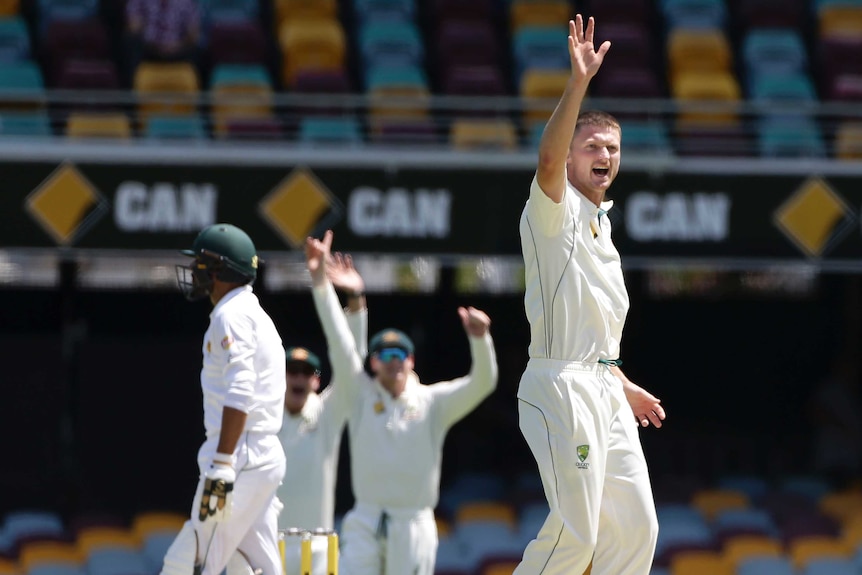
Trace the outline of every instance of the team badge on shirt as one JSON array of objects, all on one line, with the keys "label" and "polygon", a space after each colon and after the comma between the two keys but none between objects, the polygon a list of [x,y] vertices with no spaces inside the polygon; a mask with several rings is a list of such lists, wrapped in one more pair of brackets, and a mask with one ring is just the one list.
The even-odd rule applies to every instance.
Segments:
[{"label": "team badge on shirt", "polygon": [[234,341],[233,339],[230,335],[226,335],[221,341],[221,346],[223,350],[228,350],[233,342]]},{"label": "team badge on shirt", "polygon": [[206,348],[207,353],[211,353],[211,341],[207,341]]},{"label": "team badge on shirt", "polygon": [[575,464],[576,467],[580,469],[590,469],[590,463],[585,461],[588,457],[590,448],[589,445],[580,445],[576,447],[576,452],[578,460]]}]

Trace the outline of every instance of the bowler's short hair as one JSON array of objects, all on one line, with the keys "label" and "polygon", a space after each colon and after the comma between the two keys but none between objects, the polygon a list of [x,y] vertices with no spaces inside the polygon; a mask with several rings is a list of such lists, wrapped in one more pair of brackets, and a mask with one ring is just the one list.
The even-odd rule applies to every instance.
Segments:
[{"label": "bowler's short hair", "polygon": [[621,127],[619,121],[612,115],[606,112],[594,110],[590,110],[579,113],[574,132],[576,135],[580,129],[585,126],[595,126],[605,128],[611,128],[616,129],[621,135]]}]

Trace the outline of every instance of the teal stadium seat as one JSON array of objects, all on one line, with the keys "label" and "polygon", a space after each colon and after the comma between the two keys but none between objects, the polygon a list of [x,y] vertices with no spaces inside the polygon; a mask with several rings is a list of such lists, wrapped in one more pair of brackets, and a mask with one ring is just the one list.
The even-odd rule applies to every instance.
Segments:
[{"label": "teal stadium seat", "polygon": [[200,0],[199,4],[202,16],[202,21],[206,23],[214,21],[223,21],[227,20],[248,21],[257,18],[259,14],[259,5],[257,0]]},{"label": "teal stadium seat", "polygon": [[22,61],[20,62],[10,62],[0,63],[0,90],[4,91],[29,92],[44,92],[44,80],[42,72],[36,63],[31,61]]},{"label": "teal stadium seat", "polygon": [[332,143],[357,144],[363,141],[361,126],[357,118],[320,118],[306,117],[301,120],[299,130],[299,138],[300,142],[308,144]]},{"label": "teal stadium seat", "polygon": [[378,22],[409,22],[415,19],[417,9],[416,4],[416,0],[354,0],[353,5],[355,14],[357,21],[361,23]]},{"label": "teal stadium seat", "polygon": [[29,59],[31,55],[30,36],[26,23],[22,17],[15,16],[0,19],[0,62],[14,62]]},{"label": "teal stadium seat", "polygon": [[758,102],[780,103],[813,102],[817,100],[817,96],[813,83],[808,76],[803,73],[793,74],[761,74],[755,77],[750,88],[750,98]]},{"label": "teal stadium seat", "polygon": [[144,134],[146,138],[157,140],[167,139],[194,140],[203,140],[207,138],[207,133],[202,118],[197,115],[170,115],[168,116],[152,116],[148,118]]},{"label": "teal stadium seat", "polygon": [[567,51],[560,48],[561,38],[565,38],[566,32],[564,28],[539,26],[524,26],[515,33],[512,43],[513,58],[514,62],[515,85],[520,85],[520,79],[525,70],[532,69],[549,69],[553,70],[568,69],[570,65]]},{"label": "teal stadium seat", "polygon": [[814,0],[814,6],[815,12],[817,12],[824,8],[836,6],[862,7],[862,0]]},{"label": "teal stadium seat", "polygon": [[773,28],[771,29],[754,29],[749,31],[742,40],[742,57],[747,77],[752,78],[761,73],[790,73],[805,72],[808,60],[807,53],[802,37],[797,30],[784,28]]},{"label": "teal stadium seat", "polygon": [[44,112],[11,112],[0,114],[0,136],[36,136],[43,137],[52,135],[52,131],[48,115]]},{"label": "teal stadium seat", "polygon": [[699,29],[704,28],[713,28],[722,29],[727,21],[727,7],[724,0],[661,0],[661,10],[666,22],[668,30],[679,28]]},{"label": "teal stadium seat", "polygon": [[774,158],[783,157],[789,157],[798,158],[802,157],[821,158],[826,157],[826,147],[819,129],[813,120],[803,117],[792,118],[780,117],[767,117],[758,124],[758,143],[761,156]]},{"label": "teal stadium seat", "polygon": [[210,88],[213,89],[232,86],[272,88],[272,81],[268,72],[264,66],[259,64],[221,64],[214,67],[211,74],[210,83]]},{"label": "teal stadium seat", "polygon": [[359,30],[359,44],[361,56],[366,67],[375,66],[422,65],[424,57],[424,47],[420,33],[416,25],[410,22],[371,22],[362,25]]},{"label": "teal stadium seat", "polygon": [[641,154],[662,155],[671,155],[673,151],[671,140],[665,125],[657,122],[647,122],[627,121],[622,128],[622,148],[628,152],[633,150]]},{"label": "teal stadium seat", "polygon": [[379,89],[404,88],[428,88],[428,81],[425,73],[421,67],[417,65],[404,65],[400,66],[377,66],[371,67],[366,70],[365,80],[366,90],[370,92]]}]

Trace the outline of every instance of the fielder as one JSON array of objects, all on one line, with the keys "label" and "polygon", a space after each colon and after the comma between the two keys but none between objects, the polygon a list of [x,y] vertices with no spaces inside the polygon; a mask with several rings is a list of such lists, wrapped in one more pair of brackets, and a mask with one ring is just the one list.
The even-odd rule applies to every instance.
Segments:
[{"label": "fielder", "polygon": [[208,297],[214,306],[203,342],[203,364],[201,375],[206,438],[197,455],[201,474],[190,517],[164,557],[162,575],[220,575],[226,567],[228,575],[280,575],[282,570],[278,546],[277,517],[281,506],[274,494],[285,472],[285,457],[277,435],[282,423],[285,388],[284,351],[281,339],[272,320],[262,308],[252,289],[259,261],[252,241],[245,232],[229,224],[215,224],[201,231],[190,249],[181,253],[194,258],[189,266],[177,266],[178,285],[189,300]]},{"label": "fielder", "polygon": [[[277,494],[284,507],[278,521],[280,531],[295,528],[310,530],[320,528],[331,530],[334,525],[335,491],[341,437],[347,418],[347,406],[340,391],[339,372],[334,372],[330,385],[319,394],[321,362],[317,355],[305,348],[295,347],[286,351],[287,390],[284,401],[285,417],[279,436],[289,465]],[[326,269],[334,286],[347,295],[347,320],[360,357],[365,357],[367,337],[367,311],[364,293],[364,281],[354,267],[350,258],[336,254]],[[286,537],[285,542],[285,575],[299,575],[300,563],[300,537]],[[328,537],[316,535],[312,539],[313,563],[313,575],[325,575]]]},{"label": "fielder", "polygon": [[665,414],[659,400],[631,382],[619,368],[620,341],[629,303],[619,255],[611,240],[611,222],[603,214],[613,206],[604,196],[619,170],[621,129],[616,119],[599,111],[578,114],[590,80],[598,70],[611,44],[606,42],[594,50],[594,20],[590,18],[585,32],[581,15],[568,25],[571,77],[559,103],[546,126],[540,143],[538,168],[519,224],[526,275],[525,309],[531,328],[530,359],[518,387],[519,426],[538,464],[550,512],[538,535],[527,547],[515,575],[568,575],[584,573],[591,561],[593,575],[647,575],[651,568],[658,528],[647,467],[638,434],[638,424],[660,426]]},{"label": "fielder", "polygon": [[471,308],[459,308],[458,312],[468,335],[473,361],[470,374],[456,380],[423,386],[413,371],[414,344],[404,333],[393,329],[382,330],[369,342],[370,366],[376,377],[370,378],[363,369],[363,359],[356,350],[343,312],[325,270],[333,233],[328,230],[322,241],[308,237],[305,248],[308,267],[312,277],[314,301],[327,339],[331,363],[339,378],[338,384],[348,399],[352,481],[356,504],[342,522],[340,563],[345,575],[433,575],[438,540],[433,510],[438,501],[442,447],[448,429],[478,405],[497,385],[497,367],[493,344],[489,331],[490,320],[484,312]]}]

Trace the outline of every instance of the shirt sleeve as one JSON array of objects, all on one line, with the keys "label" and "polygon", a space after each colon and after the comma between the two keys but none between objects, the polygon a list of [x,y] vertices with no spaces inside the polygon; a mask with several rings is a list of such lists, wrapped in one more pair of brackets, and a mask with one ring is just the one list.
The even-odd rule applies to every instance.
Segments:
[{"label": "shirt sleeve", "polygon": [[328,353],[332,369],[332,384],[339,395],[345,394],[352,397],[359,393],[358,376],[363,373],[363,361],[357,350],[357,344],[346,317],[331,283],[327,281],[324,285],[313,287],[312,292],[315,305],[327,341]]},{"label": "shirt sleeve", "polygon": [[496,388],[498,377],[498,369],[493,341],[489,333],[482,337],[469,337],[472,359],[472,365],[471,372],[466,376],[455,380],[433,384],[431,389],[434,400],[434,413],[441,430],[446,430],[468,414],[473,409]]},{"label": "shirt sleeve", "polygon": [[566,207],[566,196],[569,192],[567,185],[561,203],[556,203],[544,193],[537,180],[537,175],[534,175],[531,185],[529,200],[527,206],[527,214],[532,227],[547,237],[554,236],[561,232],[565,221]]},{"label": "shirt sleeve", "polygon": [[347,312],[346,315],[350,330],[353,336],[355,342],[356,350],[360,357],[364,359],[367,354],[367,343],[368,337],[367,333],[368,321],[368,309],[363,309],[357,312]]},{"label": "shirt sleeve", "polygon": [[257,347],[256,337],[253,322],[248,316],[238,315],[230,317],[222,315],[217,317],[218,333],[218,344],[226,354],[226,361],[223,371],[223,379],[226,385],[226,390],[224,406],[233,408],[248,414],[252,407],[255,384],[257,380],[254,365],[254,358]]}]

